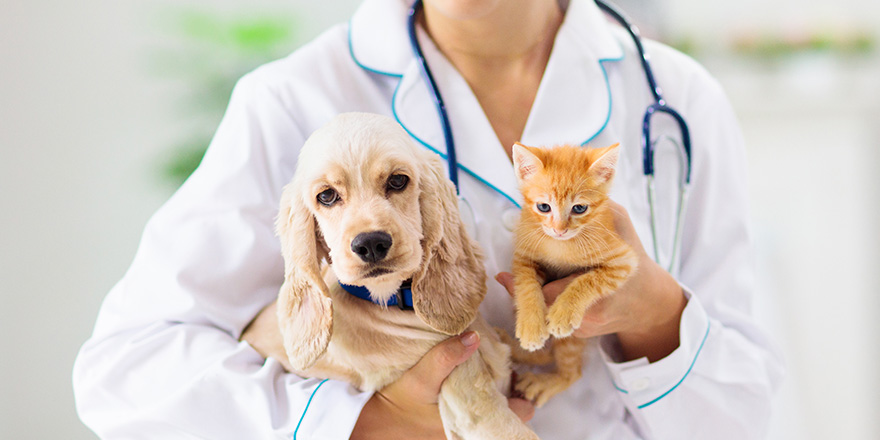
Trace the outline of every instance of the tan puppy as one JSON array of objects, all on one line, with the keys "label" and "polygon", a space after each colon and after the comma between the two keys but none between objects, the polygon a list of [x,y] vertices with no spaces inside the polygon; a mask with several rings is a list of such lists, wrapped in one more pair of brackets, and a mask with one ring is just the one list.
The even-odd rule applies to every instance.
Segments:
[{"label": "tan puppy", "polygon": [[[377,115],[352,113],[338,116],[308,139],[302,149],[294,179],[284,190],[277,225],[285,264],[285,278],[277,303],[278,321],[292,371],[306,377],[333,378],[347,381],[366,391],[376,391],[395,381],[437,343],[470,329],[481,333],[480,351],[454,370],[441,386],[439,408],[448,439],[537,439],[536,435],[508,408],[506,396],[510,380],[509,349],[476,311],[486,292],[486,276],[479,247],[467,234],[460,220],[454,187],[443,174],[444,165],[437,155],[417,146],[393,119]],[[367,287],[372,299],[384,304],[407,279],[412,281],[413,312],[380,305],[349,295],[338,283]]]}]

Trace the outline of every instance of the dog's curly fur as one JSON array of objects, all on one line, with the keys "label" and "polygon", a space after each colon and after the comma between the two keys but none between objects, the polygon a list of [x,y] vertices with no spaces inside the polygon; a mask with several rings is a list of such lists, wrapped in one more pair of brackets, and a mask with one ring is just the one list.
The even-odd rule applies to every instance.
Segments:
[{"label": "dog's curly fur", "polygon": [[[342,114],[314,133],[303,146],[295,176],[284,190],[276,227],[285,261],[285,279],[277,301],[278,322],[290,368],[301,376],[343,379],[366,391],[375,391],[396,380],[438,342],[469,329],[481,333],[480,351],[455,369],[442,385],[438,403],[447,435],[451,439],[538,439],[508,407],[505,396],[510,384],[509,350],[477,312],[486,291],[486,278],[479,246],[468,236],[460,220],[455,189],[444,175],[443,164],[437,155],[416,146],[402,128],[391,118],[366,113]],[[376,301],[386,301],[407,279],[411,279],[415,312],[387,308],[353,297],[343,291],[337,282],[365,286]],[[387,256],[375,263],[362,260],[352,249],[352,240],[360,234],[381,230],[392,238]],[[401,190],[388,187],[391,175],[406,175],[409,183]],[[318,194],[331,189],[338,197],[330,206],[318,202]]]}]

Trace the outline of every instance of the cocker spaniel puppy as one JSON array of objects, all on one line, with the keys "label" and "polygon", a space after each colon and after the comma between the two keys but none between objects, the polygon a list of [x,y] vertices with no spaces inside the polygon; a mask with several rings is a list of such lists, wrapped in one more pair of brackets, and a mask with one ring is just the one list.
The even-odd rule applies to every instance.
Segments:
[{"label": "cocker spaniel puppy", "polygon": [[[467,330],[479,331],[482,341],[478,352],[451,373],[442,386],[438,405],[448,438],[469,440],[538,439],[508,407],[505,395],[510,383],[510,351],[477,312],[486,291],[486,276],[479,247],[467,234],[460,220],[455,189],[443,173],[444,165],[437,155],[417,146],[394,120],[380,115],[353,113],[340,115],[312,135],[303,146],[293,181],[285,187],[276,227],[285,261],[285,279],[277,301],[278,323],[291,369],[302,376],[345,380],[366,391],[376,391],[396,380],[437,343]],[[400,295],[402,285],[411,285],[411,310],[385,305],[390,298]],[[348,292],[342,285],[364,287],[370,299],[363,299]]]}]

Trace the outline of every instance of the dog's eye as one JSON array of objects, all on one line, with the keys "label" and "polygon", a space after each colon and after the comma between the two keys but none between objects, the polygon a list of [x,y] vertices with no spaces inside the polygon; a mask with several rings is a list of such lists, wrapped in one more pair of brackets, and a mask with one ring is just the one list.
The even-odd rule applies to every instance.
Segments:
[{"label": "dog's eye", "polygon": [[318,202],[325,206],[332,206],[339,198],[338,193],[334,189],[330,188],[323,191],[317,195]]},{"label": "dog's eye", "polygon": [[388,189],[399,191],[405,188],[408,184],[409,180],[408,176],[401,174],[394,174],[389,177],[387,183]]}]

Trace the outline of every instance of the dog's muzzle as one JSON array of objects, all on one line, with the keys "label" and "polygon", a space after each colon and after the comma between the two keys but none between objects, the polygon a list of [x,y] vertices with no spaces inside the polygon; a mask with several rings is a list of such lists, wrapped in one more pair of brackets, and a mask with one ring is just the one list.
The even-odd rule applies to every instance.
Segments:
[{"label": "dog's muzzle", "polygon": [[392,239],[390,235],[382,231],[373,231],[359,234],[351,241],[351,250],[363,261],[369,263],[375,263],[385,259],[392,244]]}]

